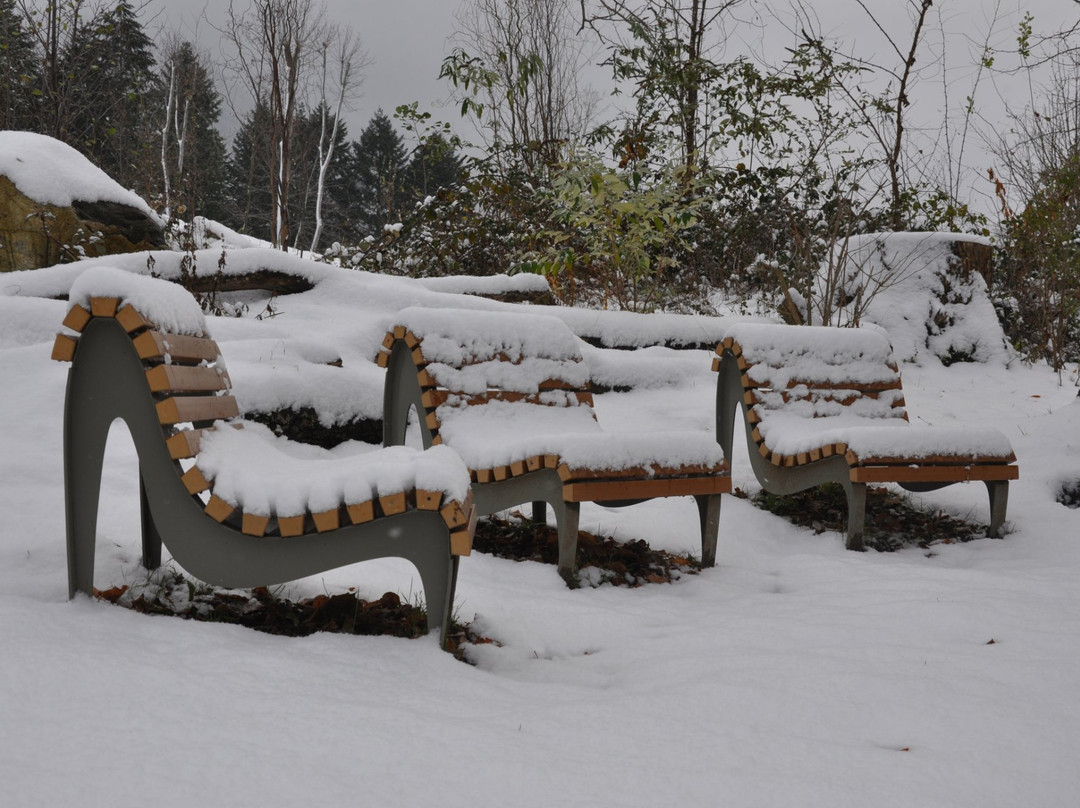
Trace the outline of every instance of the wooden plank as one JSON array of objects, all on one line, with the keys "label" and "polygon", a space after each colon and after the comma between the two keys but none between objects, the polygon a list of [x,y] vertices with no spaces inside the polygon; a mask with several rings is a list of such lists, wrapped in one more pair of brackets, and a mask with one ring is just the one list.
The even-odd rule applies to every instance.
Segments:
[{"label": "wooden plank", "polygon": [[570,483],[563,486],[563,496],[566,501],[573,502],[633,500],[675,496],[720,494],[732,492],[731,477],[725,474],[702,477],[635,480],[603,481]]},{"label": "wooden plank", "polygon": [[450,553],[455,556],[470,556],[473,542],[473,533],[466,529],[462,529],[450,532]]},{"label": "wooden plank", "polygon": [[510,464],[510,474],[515,477],[521,476],[527,472],[527,464],[525,460],[519,460]]},{"label": "wooden plank", "polygon": [[378,497],[381,512],[385,515],[391,515],[406,512],[408,505],[408,500],[406,492],[398,492],[396,493]]},{"label": "wooden plank", "polygon": [[654,463],[647,466],[639,466],[622,469],[584,468],[571,468],[565,463],[560,465],[558,471],[561,481],[566,482],[601,480],[634,479],[669,478],[707,476],[723,472],[728,468],[726,462],[722,461],[716,465],[698,464],[690,464],[679,466],[666,466]]},{"label": "wooden plank", "polygon": [[455,500],[451,500],[440,509],[440,514],[449,528],[454,529],[468,524],[469,519],[469,515],[459,502]]},{"label": "wooden plank", "polygon": [[560,460],[558,455],[554,454],[544,454],[543,459],[545,468],[554,469],[560,465]]},{"label": "wooden plank", "polygon": [[381,347],[387,351],[391,351],[396,340],[396,339],[392,330],[385,335],[381,343]]},{"label": "wooden plank", "polygon": [[210,396],[175,396],[162,400],[156,404],[159,421],[163,425],[187,422],[204,422],[235,417],[239,415],[238,404],[233,396]]},{"label": "wooden plank", "polygon": [[333,509],[316,513],[312,513],[312,519],[315,525],[317,531],[321,533],[336,530],[340,527],[340,508]]},{"label": "wooden plank", "polygon": [[438,429],[440,425],[440,420],[438,416],[435,412],[428,412],[425,417],[425,423],[429,429]]},{"label": "wooden plank", "polygon": [[215,494],[212,494],[205,508],[206,513],[217,522],[222,523],[232,515],[236,508],[219,497]]},{"label": "wooden plank", "polygon": [[493,470],[489,468],[479,469],[475,470],[476,476],[476,482],[483,484],[487,484],[494,481],[494,477]]},{"label": "wooden plank", "polygon": [[201,444],[202,434],[208,430],[196,429],[180,430],[165,441],[171,458],[176,460],[194,457],[198,454]]},{"label": "wooden plank", "polygon": [[850,479],[854,482],[866,483],[889,482],[928,482],[1000,481],[1015,480],[1019,478],[1019,468],[1015,465],[988,465],[952,466],[865,466],[855,467],[850,470]]},{"label": "wooden plank", "polygon": [[347,505],[346,510],[350,519],[353,524],[363,524],[372,521],[375,517],[375,511],[374,502],[370,500],[360,503]]},{"label": "wooden plank", "polygon": [[130,334],[145,328],[151,328],[155,325],[143,316],[139,311],[129,304],[127,304],[117,312],[116,317],[119,324]]},{"label": "wooden plank", "polygon": [[253,514],[244,513],[242,517],[242,532],[248,535],[260,537],[264,536],[270,519],[268,516],[261,516]]},{"label": "wooden plank", "polygon": [[67,313],[62,323],[63,326],[77,332],[81,333],[91,318],[91,312],[79,304],[74,304]]},{"label": "wooden plank", "polygon": [[133,342],[140,357],[145,361],[164,361],[167,355],[171,363],[186,364],[195,364],[205,361],[214,362],[221,354],[216,342],[212,339],[171,334],[172,333],[148,330],[134,338]]},{"label": "wooden plank", "polygon": [[227,373],[217,367],[174,365],[157,365],[146,370],[146,376],[152,392],[215,392],[229,389],[230,381]]},{"label": "wooden plank", "polygon": [[418,509],[423,510],[436,511],[441,507],[443,495],[443,491],[432,491],[417,489],[415,493],[417,506]]},{"label": "wooden plank", "polygon": [[511,476],[510,468],[507,464],[494,467],[493,471],[494,479],[497,481],[503,481],[507,479]]},{"label": "wooden plank", "polygon": [[721,359],[718,357],[712,360],[711,368],[713,372],[718,372],[720,368],[721,364]]},{"label": "wooden plank", "polygon": [[392,328],[390,333],[394,340],[400,340],[404,338],[406,333],[406,328],[401,325],[397,325]]},{"label": "wooden plank", "polygon": [[526,463],[528,471],[533,472],[544,468],[544,458],[541,454],[527,458]]},{"label": "wooden plank", "polygon": [[417,372],[419,385],[422,389],[433,388],[439,386],[435,380],[428,372],[425,368],[420,368]]},{"label": "wooden plank", "polygon": [[209,489],[210,485],[202,473],[198,466],[192,466],[189,470],[182,475],[181,480],[189,494],[194,495],[201,493]]},{"label": "wooden plank", "polygon": [[418,347],[422,341],[410,330],[406,330],[402,338],[403,338],[407,346],[411,349]]},{"label": "wooden plank", "polygon": [[766,445],[763,443],[759,445],[758,450],[760,456],[767,460],[771,457],[771,452]]},{"label": "wooden plank", "polygon": [[99,317],[112,318],[116,315],[119,304],[119,299],[114,297],[92,297],[90,301],[90,308],[91,314],[95,317]]},{"label": "wooden plank", "polygon": [[914,465],[925,466],[931,465],[963,467],[971,465],[1002,465],[1014,462],[1016,458],[1014,453],[1004,456],[984,455],[980,456],[964,455],[929,455],[916,458],[908,456],[877,456],[859,457],[852,449],[844,454],[849,463],[854,466],[910,466]]},{"label": "wooden plank", "polygon": [[305,515],[298,515],[300,516],[278,517],[278,526],[281,537],[294,537],[303,535],[304,531]]},{"label": "wooden plank", "polygon": [[78,340],[77,338],[64,334],[58,334],[55,339],[51,356],[52,360],[69,362],[73,360]]},{"label": "wooden plank", "polygon": [[376,364],[381,368],[387,368],[389,363],[389,355],[385,352],[380,351],[376,357]]}]

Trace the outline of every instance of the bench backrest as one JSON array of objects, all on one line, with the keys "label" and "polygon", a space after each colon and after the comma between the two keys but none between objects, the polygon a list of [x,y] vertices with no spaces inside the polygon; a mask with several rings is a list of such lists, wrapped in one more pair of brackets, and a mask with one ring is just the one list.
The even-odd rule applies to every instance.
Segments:
[{"label": "bench backrest", "polygon": [[[843,415],[874,419],[907,419],[901,377],[888,340],[880,333],[866,329],[847,329],[746,323],[733,326],[717,348],[717,353],[731,352],[738,364],[744,392],[743,399],[748,418],[753,422],[764,420],[772,412],[780,411],[809,418]],[[714,370],[720,368],[718,358],[714,363]]]}]

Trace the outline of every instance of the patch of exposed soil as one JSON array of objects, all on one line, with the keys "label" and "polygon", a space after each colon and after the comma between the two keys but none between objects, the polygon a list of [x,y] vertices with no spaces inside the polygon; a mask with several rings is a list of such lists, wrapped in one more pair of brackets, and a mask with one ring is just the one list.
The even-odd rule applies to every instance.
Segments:
[{"label": "patch of exposed soil", "polygon": [[[887,487],[867,487],[865,534],[866,545],[880,551],[890,552],[907,547],[928,548],[937,544],[961,543],[986,536],[987,526],[956,517],[939,510],[919,507],[908,498]],[[785,518],[794,524],[813,529],[817,534],[827,530],[842,532],[847,529],[847,506],[845,492],[839,484],[828,484],[791,495],[779,496],[760,491],[752,497],[737,488],[734,495],[750,499],[755,506]]]},{"label": "patch of exposed soil", "polygon": [[[623,542],[581,531],[578,539],[577,562],[580,583],[587,585],[606,583],[618,586],[638,587],[646,583],[669,583],[688,574],[696,574],[700,569],[700,562],[692,557],[676,555],[652,548],[642,539]],[[530,560],[555,565],[558,560],[558,537],[556,528],[521,518],[517,511],[510,520],[490,517],[479,521],[473,546],[475,550],[518,561]]]},{"label": "patch of exposed soil", "polygon": [[423,609],[403,601],[391,591],[374,601],[359,599],[353,591],[332,595],[323,595],[294,601],[276,596],[264,586],[248,590],[222,589],[189,580],[174,570],[163,569],[151,574],[146,583],[94,592],[97,598],[146,614],[167,615],[203,621],[233,623],[275,635],[304,636],[321,631],[366,635],[386,635],[409,638],[421,636],[427,632],[427,616]]}]

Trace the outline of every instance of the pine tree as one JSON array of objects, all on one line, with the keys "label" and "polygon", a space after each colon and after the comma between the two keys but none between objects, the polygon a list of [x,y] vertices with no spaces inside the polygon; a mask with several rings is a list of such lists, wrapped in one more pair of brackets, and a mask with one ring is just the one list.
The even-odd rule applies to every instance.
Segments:
[{"label": "pine tree", "polygon": [[35,113],[33,101],[33,90],[38,81],[38,61],[32,36],[26,21],[17,7],[15,0],[0,0],[0,129],[22,130],[35,128]]},{"label": "pine tree", "polygon": [[390,118],[380,109],[374,115],[353,146],[351,165],[353,188],[350,206],[360,236],[378,235],[386,224],[397,221],[405,198],[403,189],[406,172],[406,152],[403,140],[394,128]]},{"label": "pine tree", "polygon": [[151,174],[154,163],[152,124],[144,103],[151,84],[154,61],[152,40],[146,35],[134,9],[126,0],[121,0],[114,8],[100,11],[71,41],[68,57],[70,79],[78,83],[77,93],[72,94],[73,106],[68,142],[81,149],[118,182],[128,187]]},{"label": "pine tree", "polygon": [[[190,42],[182,42],[170,48],[155,78],[149,114],[157,127],[166,129],[167,152],[165,158],[169,179],[171,212],[188,221],[197,214],[220,221],[226,214],[224,199],[226,176],[226,146],[217,126],[220,117],[222,101],[205,64]],[[164,196],[162,169],[159,165],[148,183],[148,196],[159,199]],[[171,111],[169,107],[170,90],[173,98]]]},{"label": "pine tree", "polygon": [[459,183],[462,175],[462,163],[449,142],[440,133],[433,133],[415,151],[409,163],[406,175],[405,187],[407,195],[417,200],[435,194],[439,189],[452,187]]}]

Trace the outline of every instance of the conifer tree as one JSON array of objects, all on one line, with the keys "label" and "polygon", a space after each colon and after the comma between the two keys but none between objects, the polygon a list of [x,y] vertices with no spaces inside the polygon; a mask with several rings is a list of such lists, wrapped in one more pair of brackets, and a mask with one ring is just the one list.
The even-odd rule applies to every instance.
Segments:
[{"label": "conifer tree", "polygon": [[395,129],[389,117],[379,108],[353,146],[351,165],[353,192],[350,206],[361,236],[378,235],[386,224],[396,221],[400,215],[404,199],[404,182],[406,178],[407,156],[403,138]]},{"label": "conifer tree", "polygon": [[38,79],[38,61],[33,38],[26,20],[20,12],[14,0],[0,0],[0,129],[21,130],[35,128],[33,91]]}]

